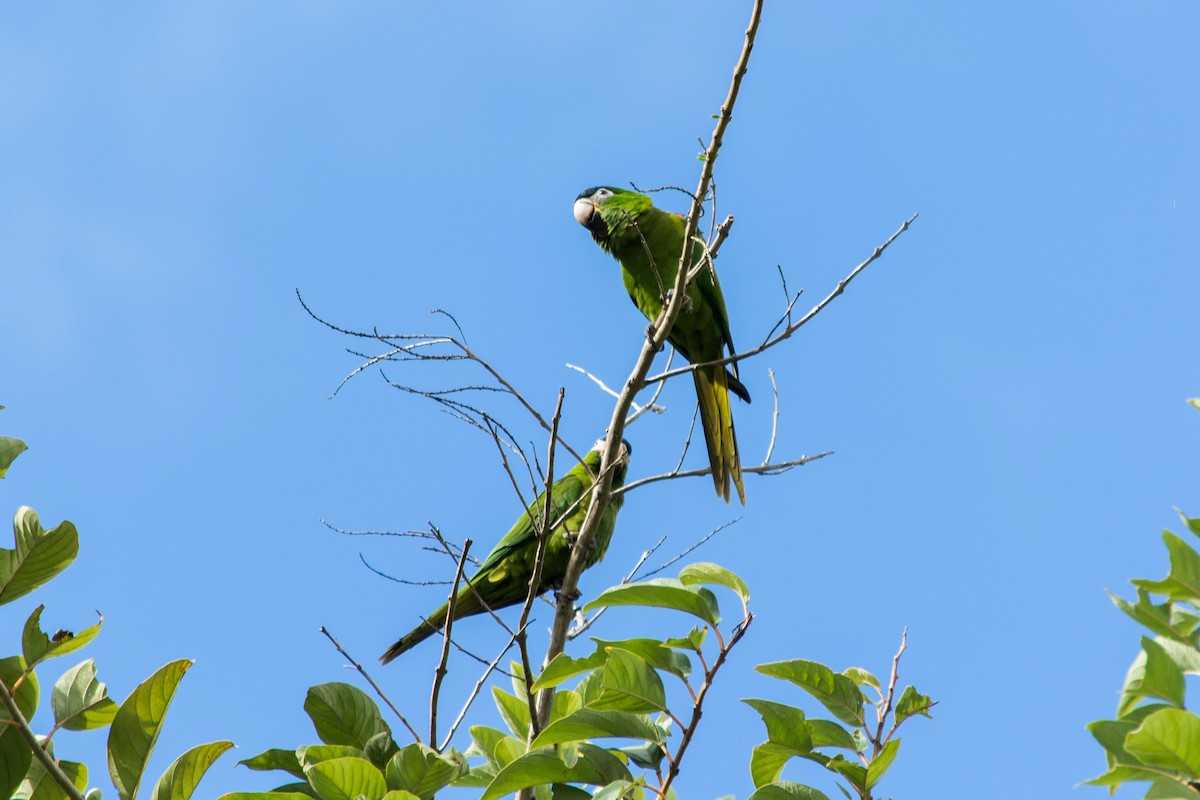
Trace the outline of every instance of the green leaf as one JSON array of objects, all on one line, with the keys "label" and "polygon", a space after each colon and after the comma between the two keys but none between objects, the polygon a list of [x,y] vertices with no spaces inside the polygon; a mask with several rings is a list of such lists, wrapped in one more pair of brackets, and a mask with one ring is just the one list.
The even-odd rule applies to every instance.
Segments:
[{"label": "green leaf", "polygon": [[1109,597],[1115,605],[1139,624],[1160,635],[1187,641],[1187,634],[1177,628],[1177,624],[1173,617],[1173,602],[1169,600],[1161,604],[1153,604],[1149,592],[1143,589],[1137,589],[1138,601],[1132,604],[1110,591]]},{"label": "green leaf", "polygon": [[230,793],[220,796],[219,800],[313,800],[311,795],[299,792],[285,792],[276,790],[268,792],[238,792]]},{"label": "green leaf", "polygon": [[400,748],[393,739],[389,731],[382,731],[369,739],[364,752],[365,756],[376,766],[383,769],[391,758],[398,752]]},{"label": "green leaf", "polygon": [[251,758],[239,761],[237,765],[243,765],[253,770],[260,771],[271,771],[278,770],[287,772],[299,778],[304,779],[304,773],[297,754],[295,750],[269,749]]},{"label": "green leaf", "polygon": [[793,748],[768,742],[756,746],[752,749],[749,768],[754,787],[759,788],[777,782],[788,761],[794,757],[805,757],[823,764],[827,759],[820,754],[812,753],[805,755]]},{"label": "green leaf", "polygon": [[1200,409],[1200,398],[1190,398],[1186,401],[1197,409]]},{"label": "green leaf", "polygon": [[1200,518],[1191,518],[1180,511],[1176,510],[1185,525],[1194,535],[1200,537]]},{"label": "green leaf", "polygon": [[[812,751],[813,741],[803,711],[797,708],[766,700],[745,697],[742,701],[759,713],[766,727],[769,743],[785,746],[791,750],[806,753]],[[774,782],[774,778],[767,782]]]},{"label": "green leaf", "polygon": [[354,757],[343,757],[317,763],[305,768],[305,772],[310,785],[321,800],[356,800],[362,796],[370,800],[380,800],[387,791],[387,785],[383,773],[366,759]]},{"label": "green leaf", "polygon": [[4,726],[0,731],[0,797],[11,797],[27,773],[32,760],[32,751],[17,729],[10,726]]},{"label": "green leaf", "polygon": [[625,651],[634,655],[652,667],[669,673],[686,680],[690,676],[692,667],[691,662],[687,655],[672,649],[661,641],[647,638],[640,638],[616,641],[609,641],[598,639],[592,639],[602,651],[615,649]]},{"label": "green leaf", "polygon": [[1167,577],[1159,581],[1152,581],[1139,579],[1130,581],[1137,587],[1156,594],[1164,595],[1177,600],[1184,600],[1195,604],[1200,603],[1200,555],[1189,545],[1179,537],[1169,531],[1164,531],[1163,536],[1170,557],[1170,569]]},{"label": "green leaf", "polygon": [[866,794],[867,769],[859,763],[847,759],[839,754],[832,757],[826,764],[826,768],[842,776],[861,794]]},{"label": "green leaf", "polygon": [[720,623],[720,617],[715,598],[710,591],[683,585],[679,580],[668,578],[657,578],[646,581],[619,585],[606,590],[584,607],[585,613],[598,608],[621,606],[637,606],[665,608],[679,610],[697,617],[715,627]]},{"label": "green leaf", "polygon": [[1179,782],[1166,780],[1155,780],[1145,795],[1143,800],[1196,800],[1197,795],[1196,790]]},{"label": "green leaf", "polygon": [[811,787],[793,782],[786,781],[769,784],[760,788],[751,794],[748,800],[830,800],[825,794]]},{"label": "green leaf", "polygon": [[730,570],[713,563],[701,562],[684,567],[679,574],[679,581],[688,586],[697,584],[716,585],[723,586],[732,590],[738,595],[744,605],[748,603],[750,595],[748,587],[742,579]]},{"label": "green leaf", "polygon": [[494,700],[502,718],[513,734],[518,737],[528,736],[530,720],[529,708],[527,702],[493,685],[492,689]]},{"label": "green leaf", "polygon": [[407,791],[401,790],[390,790],[383,796],[382,800],[420,800],[417,796]]},{"label": "green leaf", "polygon": [[[13,692],[18,709],[27,722],[31,720],[36,712],[40,698],[39,684],[35,673],[30,672],[26,675],[27,664],[22,656],[10,656],[0,660],[0,681]],[[6,708],[0,707],[0,720],[6,720],[10,718]],[[22,677],[24,678],[14,692],[12,688]]]},{"label": "green leaf", "polygon": [[642,715],[621,711],[603,711],[591,709],[582,709],[547,726],[532,743],[533,748],[581,740],[603,738],[630,738],[659,743],[665,739],[662,729]]},{"label": "green leaf", "polygon": [[33,612],[25,624],[22,636],[22,651],[30,668],[35,667],[43,661],[79,650],[97,636],[103,623],[103,616],[98,614],[100,622],[76,634],[62,630],[57,631],[52,638],[40,629],[40,617],[45,605],[39,605]]},{"label": "green leaf", "polygon": [[602,786],[617,780],[632,780],[632,776],[618,757],[599,747],[589,744],[580,744],[578,750],[578,758],[570,765],[551,748],[546,748],[530,751],[500,771],[484,793],[481,800],[494,800],[521,789],[542,784],[563,783],[576,783]]},{"label": "green leaf", "polygon": [[1123,717],[1146,697],[1164,700],[1179,708],[1183,705],[1184,681],[1182,671],[1161,645],[1153,640],[1143,636],[1142,648],[1127,672],[1118,708],[1118,717]]},{"label": "green leaf", "polygon": [[806,690],[839,720],[848,725],[863,726],[863,707],[865,699],[855,682],[844,675],[837,674],[824,665],[816,662],[796,659],[759,665],[755,668],[762,674],[787,680]]},{"label": "green leaf", "polygon": [[670,638],[662,642],[666,647],[683,650],[689,650],[699,653],[702,649],[704,643],[706,639],[708,630],[706,627],[698,626],[690,631],[685,638]]},{"label": "green leaf", "polygon": [[894,761],[900,745],[901,739],[893,739],[887,743],[879,753],[870,762],[866,771],[866,784],[868,789],[873,788],[883,776]]},{"label": "green leaf", "polygon": [[18,456],[27,449],[26,443],[18,439],[2,436],[0,436],[0,479],[4,478],[8,469]]},{"label": "green leaf", "polygon": [[573,713],[583,707],[583,703],[581,698],[576,691],[560,690],[553,697],[551,710],[549,721],[552,722],[565,717]]},{"label": "green leaf", "polygon": [[206,772],[221,755],[234,746],[230,741],[218,741],[193,747],[171,764],[163,774],[155,786],[150,800],[189,800]]},{"label": "green leaf", "polygon": [[491,765],[498,769],[506,765],[524,753],[526,749],[524,741],[520,740],[501,731],[486,726],[475,726],[470,728],[470,734],[472,738],[472,744],[466,755],[478,755],[482,757]]},{"label": "green leaf", "polygon": [[599,647],[594,653],[584,658],[576,659],[570,657],[563,653],[558,654],[546,667],[533,684],[534,691],[558,686],[564,681],[572,677],[601,667],[607,659],[607,654]]},{"label": "green leaf", "polygon": [[813,747],[833,747],[855,751],[859,750],[853,735],[840,725],[829,720],[809,718],[806,723],[813,742]]},{"label": "green leaf", "polygon": [[440,754],[426,746],[416,742],[403,748],[392,757],[387,766],[385,773],[388,788],[408,791],[424,800],[428,800],[454,780],[467,772],[466,760],[456,761]]},{"label": "green leaf", "polygon": [[[647,742],[640,744],[621,747],[617,750],[624,754],[635,764],[643,769],[658,770],[666,754],[662,744],[655,742]],[[661,737],[665,740],[666,735],[664,731]]]},{"label": "green leaf", "polygon": [[899,724],[910,717],[918,714],[931,718],[930,710],[933,704],[932,700],[929,696],[921,694],[912,686],[908,684],[903,691],[895,706],[894,712],[895,716],[895,725]]},{"label": "green leaf", "polygon": [[300,764],[302,771],[311,765],[336,758],[352,757],[357,758],[367,758],[363,749],[347,745],[312,745],[298,748],[294,753]]},{"label": "green leaf", "polygon": [[314,686],[309,689],[303,706],[312,721],[318,737],[326,744],[350,745],[365,750],[367,743],[373,736],[385,731],[390,734],[390,729],[383,720],[377,706],[364,692],[349,684],[335,682]]},{"label": "green leaf", "polygon": [[641,782],[618,780],[610,783],[602,788],[591,796],[592,800],[623,800],[626,798],[631,798],[635,796],[635,791],[640,791],[643,785]]},{"label": "green leaf", "polygon": [[116,712],[109,731],[107,752],[109,772],[121,800],[131,800],[136,794],[145,768],[160,732],[162,722],[179,682],[193,663],[188,660],[178,660],[165,665],[135,689]]},{"label": "green leaf", "polygon": [[88,659],[69,670],[56,681],[52,690],[51,700],[55,724],[69,730],[87,730],[100,728],[111,724],[117,712],[117,704],[108,696],[105,684],[97,679],[94,660]]},{"label": "green leaf", "polygon": [[[20,786],[13,796],[14,800],[58,800],[66,797],[65,793],[55,780],[45,770],[41,763],[34,758]],[[86,765],[59,759],[58,764],[61,771],[69,778],[76,789],[82,793],[87,788],[88,772]]]},{"label": "green leaf", "polygon": [[1200,718],[1189,712],[1172,708],[1166,708],[1153,713],[1136,729],[1127,736],[1125,744],[1126,751],[1148,766],[1165,768],[1180,772],[1190,780],[1200,778]]},{"label": "green leaf", "polygon": [[601,694],[589,704],[593,708],[641,713],[660,712],[665,709],[665,689],[658,673],[647,663],[628,651],[613,649],[601,674]]},{"label": "green leaf", "polygon": [[7,603],[28,593],[55,577],[73,561],[78,552],[78,535],[74,525],[66,520],[48,532],[42,528],[37,513],[31,508],[22,505],[14,515],[14,528],[15,550],[0,549],[0,604]]},{"label": "green leaf", "polygon": [[881,688],[878,679],[871,673],[865,669],[854,667],[843,670],[842,674],[849,678],[858,686],[869,686],[881,693]]}]

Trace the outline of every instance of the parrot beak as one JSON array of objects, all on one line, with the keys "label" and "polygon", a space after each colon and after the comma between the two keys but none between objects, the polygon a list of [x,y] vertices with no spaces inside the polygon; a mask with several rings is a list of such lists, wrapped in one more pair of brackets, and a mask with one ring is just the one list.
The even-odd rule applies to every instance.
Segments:
[{"label": "parrot beak", "polygon": [[596,207],[592,200],[587,198],[582,198],[575,201],[573,208],[574,217],[578,223],[590,229],[592,225],[591,221],[593,216],[597,213]]}]

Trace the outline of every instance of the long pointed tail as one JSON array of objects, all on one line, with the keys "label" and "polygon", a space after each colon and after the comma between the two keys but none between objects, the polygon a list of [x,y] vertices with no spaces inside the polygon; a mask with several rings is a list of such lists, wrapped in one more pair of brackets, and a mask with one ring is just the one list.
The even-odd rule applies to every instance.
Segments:
[{"label": "long pointed tail", "polygon": [[718,495],[729,502],[731,481],[736,489],[740,502],[745,505],[743,478],[730,405],[726,371],[722,367],[710,369],[698,369],[693,372],[699,407],[715,488]]},{"label": "long pointed tail", "polygon": [[443,629],[445,625],[448,609],[447,605],[443,604],[419,625],[388,648],[379,660],[381,664],[387,664],[416,645]]}]

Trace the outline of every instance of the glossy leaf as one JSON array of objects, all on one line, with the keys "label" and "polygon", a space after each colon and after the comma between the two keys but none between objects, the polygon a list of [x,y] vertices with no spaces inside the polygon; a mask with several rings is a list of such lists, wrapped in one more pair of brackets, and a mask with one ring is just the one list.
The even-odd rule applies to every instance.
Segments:
[{"label": "glossy leaf", "polygon": [[108,739],[108,764],[110,776],[121,800],[133,800],[161,729],[162,722],[179,682],[193,663],[188,660],[178,660],[165,665],[135,689],[118,709],[111,724]]},{"label": "glossy leaf", "polygon": [[287,772],[299,778],[304,779],[304,773],[297,754],[296,750],[274,749],[270,749],[248,759],[242,760],[236,763],[257,771],[271,771],[278,770]]},{"label": "glossy leaf", "polygon": [[424,800],[431,798],[439,791],[467,771],[465,758],[458,761],[445,755],[441,755],[427,746],[417,743],[413,743],[401,749],[389,760],[385,773],[388,788],[408,791]]},{"label": "glossy leaf", "polygon": [[4,436],[0,436],[0,479],[4,478],[9,468],[16,458],[27,449],[26,443],[21,440]]},{"label": "glossy leaf", "polygon": [[[758,788],[777,782],[784,768],[789,760],[794,757],[803,757],[801,753],[795,749],[787,746],[768,742],[756,746],[752,749],[749,766],[750,775],[754,786]],[[827,759],[818,754],[811,754],[813,760],[823,764]]]},{"label": "glossy leaf", "polygon": [[912,686],[908,684],[903,691],[894,708],[895,719],[897,725],[910,717],[918,714],[931,718],[930,710],[933,704],[932,700],[929,696],[921,694]]},{"label": "glossy leaf", "polygon": [[78,552],[78,535],[74,525],[67,520],[48,531],[43,528],[35,511],[23,505],[16,512],[14,518],[15,550],[0,549],[0,604],[7,603],[28,593],[55,577],[73,561]]},{"label": "glossy leaf", "polygon": [[573,741],[602,738],[629,738],[661,743],[665,739],[662,729],[642,715],[621,711],[601,711],[585,708],[547,726],[533,742],[533,749]]},{"label": "glossy leaf", "polygon": [[467,751],[467,755],[478,755],[482,757],[490,764],[498,768],[506,765],[524,753],[526,749],[524,741],[498,730],[483,726],[475,726],[469,729],[473,744]]},{"label": "glossy leaf", "polygon": [[1137,589],[1137,603],[1131,603],[1109,591],[1110,600],[1122,611],[1144,627],[1159,635],[1186,641],[1187,633],[1178,629],[1177,623],[1173,618],[1172,612],[1174,605],[1172,601],[1168,600],[1161,604],[1153,603],[1149,592],[1144,589]]},{"label": "glossy leaf", "polygon": [[773,744],[782,745],[799,752],[811,751],[813,743],[804,713],[801,709],[767,700],[748,698],[741,701],[757,711],[761,717],[767,730],[768,741]]},{"label": "glossy leaf", "polygon": [[607,658],[607,653],[598,648],[595,652],[585,658],[575,659],[568,656],[564,653],[558,654],[546,667],[533,684],[534,691],[559,686],[563,681],[603,666]]},{"label": "glossy leaf", "polygon": [[679,581],[685,585],[691,585],[702,584],[723,586],[732,590],[737,594],[744,604],[748,603],[750,596],[749,588],[740,577],[731,571],[716,564],[701,562],[684,567],[679,574]]},{"label": "glossy leaf", "polygon": [[281,791],[266,792],[238,792],[230,793],[220,796],[219,800],[312,800],[312,796],[308,794],[299,792]]},{"label": "glossy leaf", "polygon": [[380,800],[387,791],[386,781],[382,772],[364,758],[345,757],[320,762],[307,767],[305,771],[309,784],[321,800],[356,800],[362,796],[370,800]]},{"label": "glossy leaf", "polygon": [[530,720],[529,709],[527,701],[521,699],[493,685],[492,689],[494,700],[502,718],[513,734],[518,737],[526,736],[529,730]]},{"label": "glossy leaf", "polygon": [[29,769],[32,759],[32,752],[29,746],[16,728],[7,725],[0,728],[0,797],[12,797]]},{"label": "glossy leaf", "polygon": [[867,768],[856,761],[851,761],[838,754],[828,760],[826,768],[839,774],[847,780],[861,794],[866,793]]},{"label": "glossy leaf", "polygon": [[654,639],[642,638],[612,641],[592,639],[603,651],[620,650],[633,654],[655,669],[667,672],[683,679],[690,676],[692,667],[691,662],[685,653],[679,652]]},{"label": "glossy leaf", "polygon": [[[26,664],[23,656],[10,656],[0,660],[0,680],[13,694],[18,709],[27,721],[31,720],[36,712],[40,699],[39,683],[35,672],[26,673]],[[9,718],[8,710],[0,705],[0,720],[5,720]],[[12,688],[22,676],[24,678],[13,693]]]},{"label": "glossy leaf", "polygon": [[594,745],[583,744],[578,747],[578,757],[570,764],[556,753],[553,748],[545,748],[531,751],[501,770],[483,794],[481,800],[494,800],[524,788],[543,784],[564,783],[575,783],[595,785],[605,785],[616,780],[632,780],[632,776],[619,758],[605,750]]},{"label": "glossy leaf", "polygon": [[79,650],[98,635],[103,622],[103,616],[99,614],[100,620],[96,624],[76,634],[66,631],[57,631],[52,638],[40,629],[40,616],[45,606],[39,605],[32,613],[25,625],[22,636],[22,651],[27,663],[31,668],[50,658],[64,655]]},{"label": "glossy leaf", "polygon": [[638,606],[674,609],[696,616],[713,627],[719,624],[720,617],[715,598],[712,593],[704,589],[686,586],[677,579],[657,578],[651,580],[619,585],[606,590],[584,607],[585,613],[600,608],[623,606]]},{"label": "glossy leaf", "polygon": [[599,709],[616,710],[638,713],[655,713],[665,710],[665,690],[660,676],[650,665],[631,653],[623,650],[612,649],[600,677],[602,692],[588,706]]},{"label": "glossy leaf", "polygon": [[230,741],[218,741],[191,748],[170,765],[157,782],[151,796],[151,800],[189,800],[206,772],[219,757],[234,745]]},{"label": "glossy leaf", "polygon": [[785,781],[769,784],[758,789],[749,796],[748,800],[830,800],[825,794],[811,787],[797,783]]},{"label": "glossy leaf", "polygon": [[352,757],[357,758],[366,758],[365,750],[348,745],[312,745],[298,748],[295,753],[302,771],[311,765],[336,758]]},{"label": "glossy leaf", "polygon": [[390,734],[390,729],[383,720],[377,706],[362,690],[345,683],[335,682],[313,686],[308,690],[304,704],[304,709],[312,721],[319,738],[326,744],[349,745],[364,750],[368,742],[373,736],[385,731]]},{"label": "glossy leaf", "polygon": [[108,696],[105,684],[97,679],[94,661],[89,658],[66,672],[55,682],[51,695],[55,724],[69,730],[87,730],[100,728],[112,723],[118,709],[117,704]]},{"label": "glossy leaf", "polygon": [[1200,603],[1200,556],[1192,547],[1179,537],[1169,531],[1163,531],[1163,537],[1167,547],[1170,561],[1169,575],[1160,581],[1138,580],[1130,581],[1137,587],[1146,591],[1167,596],[1179,600]]},{"label": "glossy leaf", "polygon": [[1136,729],[1127,736],[1125,743],[1126,751],[1148,766],[1174,770],[1183,774],[1190,780],[1196,780],[1200,775],[1200,718],[1189,712],[1173,708],[1166,708],[1153,713]]},{"label": "glossy leaf", "polygon": [[662,643],[669,648],[681,650],[688,650],[696,652],[700,652],[706,639],[708,628],[701,626],[697,626],[690,631],[684,638],[669,638]]},{"label": "glossy leaf", "polygon": [[873,788],[883,776],[894,761],[901,743],[901,739],[892,739],[883,748],[870,762],[866,771],[866,784],[868,789]]},{"label": "glossy leaf", "polygon": [[[21,784],[13,796],[13,800],[58,800],[67,796],[54,778],[47,773],[39,760],[33,759]],[[88,780],[88,770],[85,764],[63,760],[58,760],[58,767],[70,780],[79,793],[85,792]]]},{"label": "glossy leaf", "polygon": [[863,724],[863,706],[865,699],[858,687],[850,678],[833,672],[825,665],[810,661],[797,659],[788,661],[774,662],[760,665],[756,668],[760,673],[787,680],[803,688],[813,696],[840,721],[848,725],[859,726]]},{"label": "glossy leaf", "polygon": [[633,797],[635,791],[641,788],[642,784],[639,782],[619,780],[612,782],[598,790],[595,794],[591,795],[592,800],[622,800]]},{"label": "glossy leaf", "polygon": [[821,747],[832,747],[856,751],[858,746],[852,734],[839,724],[828,720],[809,718],[807,722],[808,729],[811,736],[814,748]]}]

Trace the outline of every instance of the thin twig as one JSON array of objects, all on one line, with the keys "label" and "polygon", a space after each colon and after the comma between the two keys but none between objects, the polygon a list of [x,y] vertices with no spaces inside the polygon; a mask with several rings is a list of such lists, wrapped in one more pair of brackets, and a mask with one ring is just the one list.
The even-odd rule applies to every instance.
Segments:
[{"label": "thin twig", "polygon": [[756,347],[723,358],[705,362],[694,363],[663,372],[645,379],[647,385],[699,369],[725,365],[745,360],[770,348],[789,338],[818,314],[846,289],[848,284],[865,268],[879,258],[894,241],[907,230],[919,215],[915,214],[908,219],[882,244],[876,247],[870,256],[860,263],[843,278],[827,296],[796,322],[788,325],[781,333]]},{"label": "thin twig", "polygon": [[8,713],[11,722],[15,724],[20,734],[30,748],[33,755],[70,800],[84,800],[84,796],[61,768],[58,763],[46,750],[38,740],[5,683],[0,680],[0,699]]},{"label": "thin twig", "polygon": [[872,742],[874,751],[873,756],[877,756],[883,747],[883,730],[886,720],[892,709],[895,689],[898,679],[898,667],[900,659],[907,646],[907,626],[903,629],[900,647],[893,658],[889,683],[886,697],[881,706],[877,708],[877,727],[875,736]]},{"label": "thin twig", "polygon": [[452,587],[448,598],[447,613],[443,634],[442,653],[435,671],[430,700],[430,726],[429,743],[438,742],[437,731],[438,703],[441,685],[448,671],[447,667],[451,642],[451,633],[456,611],[460,583],[463,577],[463,571],[468,552],[473,542],[469,537],[464,542],[461,556],[458,561]]},{"label": "thin twig", "polygon": [[[682,471],[675,471],[649,476],[632,481],[613,491],[613,496],[621,495],[651,483],[679,478],[711,475],[711,466]],[[773,464],[768,464],[749,467],[743,466],[742,470],[744,474],[772,475],[779,474],[833,454],[834,451],[828,450],[811,455]]]},{"label": "thin twig", "polygon": [[410,733],[417,743],[423,743],[420,735],[366,671],[340,644],[336,638],[329,632],[325,626],[321,626],[320,632],[328,638],[342,656],[348,660],[350,664],[368,683]]},{"label": "thin twig", "polygon": [[[597,385],[601,390],[615,399],[620,397],[619,393],[611,388],[599,378],[585,369],[580,367],[566,362],[565,366],[584,375]],[[631,420],[637,416],[639,416],[646,411],[650,411],[661,414],[665,412],[666,408],[661,406],[655,405],[652,398],[650,403],[641,406],[635,402],[631,405],[634,410],[634,415]],[[626,422],[628,427],[629,421]]]},{"label": "thin twig", "polygon": [[[568,630],[567,639],[573,640],[590,628],[608,608],[607,606],[599,609],[590,617],[580,616],[575,625]],[[650,549],[643,552],[633,567],[620,582],[621,586],[633,581],[636,574],[646,561],[665,541],[667,537],[663,535]]]},{"label": "thin twig", "polygon": [[768,447],[763,461],[763,465],[769,464],[772,455],[775,447],[779,417],[779,395],[774,372],[769,367],[768,374],[772,387],[774,403],[771,434]]},{"label": "thin twig", "polygon": [[444,752],[452,740],[454,735],[464,719],[469,709],[479,694],[487,679],[493,671],[498,671],[512,678],[511,674],[503,670],[498,669],[498,664],[515,642],[516,638],[515,633],[506,645],[491,662],[484,662],[488,667],[475,684],[471,692],[443,741],[438,748],[439,752]]}]

